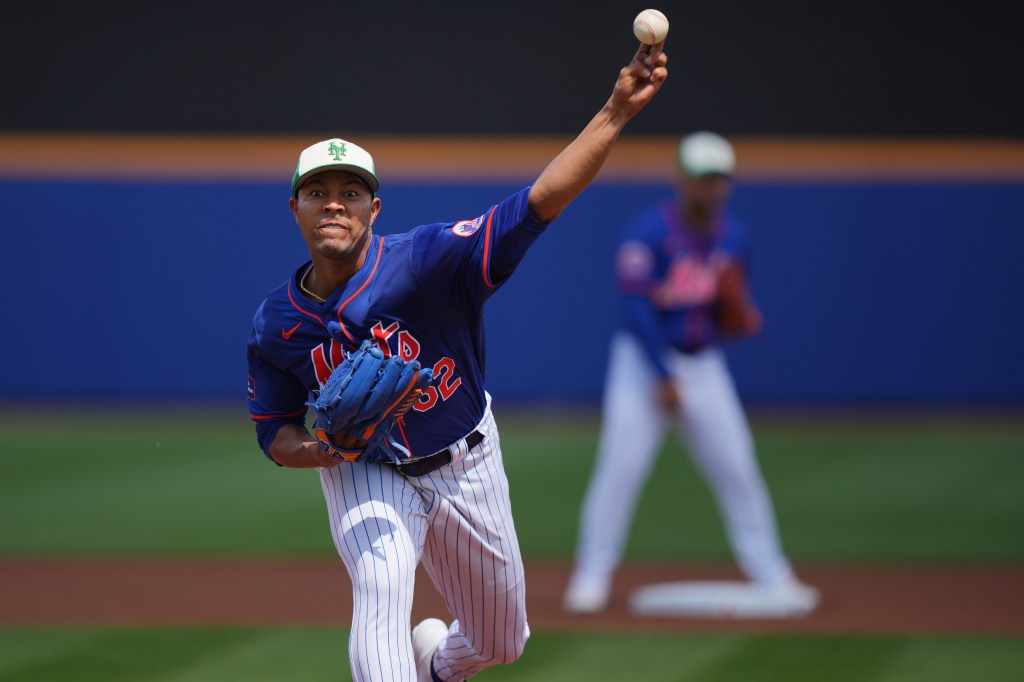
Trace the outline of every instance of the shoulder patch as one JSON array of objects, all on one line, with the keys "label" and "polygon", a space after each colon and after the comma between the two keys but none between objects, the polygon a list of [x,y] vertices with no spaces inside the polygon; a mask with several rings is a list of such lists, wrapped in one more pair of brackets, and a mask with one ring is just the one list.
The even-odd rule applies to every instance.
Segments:
[{"label": "shoulder patch", "polygon": [[628,241],[621,245],[616,254],[615,263],[616,274],[619,278],[629,280],[644,278],[651,274],[654,264],[654,257],[647,245],[639,241]]},{"label": "shoulder patch", "polygon": [[456,222],[451,229],[453,234],[460,237],[469,237],[479,230],[484,221],[485,216],[481,216],[473,220],[464,220]]}]

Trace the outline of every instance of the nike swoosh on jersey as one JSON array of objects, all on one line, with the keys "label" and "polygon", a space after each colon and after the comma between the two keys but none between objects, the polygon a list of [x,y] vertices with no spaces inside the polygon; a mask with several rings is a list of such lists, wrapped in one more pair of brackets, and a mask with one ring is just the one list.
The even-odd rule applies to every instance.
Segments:
[{"label": "nike swoosh on jersey", "polygon": [[298,329],[302,323],[301,321],[295,325],[292,329],[286,330],[282,328],[281,333],[283,339],[288,341],[291,337]]}]

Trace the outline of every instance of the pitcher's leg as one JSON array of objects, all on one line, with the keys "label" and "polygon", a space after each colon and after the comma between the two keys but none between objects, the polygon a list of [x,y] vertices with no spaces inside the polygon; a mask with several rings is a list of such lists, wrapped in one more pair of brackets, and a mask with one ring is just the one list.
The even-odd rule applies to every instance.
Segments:
[{"label": "pitcher's leg", "polygon": [[349,657],[354,682],[375,681],[416,682],[416,673],[411,644],[410,623],[416,565],[422,550],[427,524],[421,498],[402,476],[386,465],[346,464],[330,469],[320,469],[320,475],[336,547],[351,579],[353,598],[352,626],[349,641]]},{"label": "pitcher's leg", "polygon": [[504,471],[497,429],[489,410],[478,428],[485,434],[484,440],[459,461],[417,480],[432,490],[434,505],[428,510],[431,522],[422,559],[424,567],[455,619],[433,655],[433,669],[438,679],[459,682],[490,666],[511,663],[519,658],[529,636],[526,614],[524,568],[512,515],[507,478]]}]

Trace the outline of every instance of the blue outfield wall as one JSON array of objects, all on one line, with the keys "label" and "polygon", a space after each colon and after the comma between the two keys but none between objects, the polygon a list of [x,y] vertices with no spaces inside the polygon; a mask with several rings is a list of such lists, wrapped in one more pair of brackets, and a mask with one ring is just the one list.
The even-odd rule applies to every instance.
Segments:
[{"label": "blue outfield wall", "polygon": [[[1024,380],[1021,255],[1024,251],[1024,186],[1019,184],[781,183],[738,183],[732,209],[750,224],[755,250],[753,285],[766,318],[765,331],[755,339],[730,346],[729,352],[742,398],[764,403],[1024,404]],[[4,314],[0,398],[245,398],[245,345],[252,314],[263,296],[308,256],[287,207],[285,183],[2,181],[0,207],[5,245],[1,278]],[[611,275],[611,258],[618,229],[645,204],[672,193],[668,185],[598,183],[588,189],[534,247],[517,273],[492,299],[487,310],[489,386],[497,399],[595,401],[601,392],[608,339],[618,315]],[[519,185],[474,183],[462,185],[388,184],[383,193],[382,231],[403,230],[421,222],[475,217]]]}]

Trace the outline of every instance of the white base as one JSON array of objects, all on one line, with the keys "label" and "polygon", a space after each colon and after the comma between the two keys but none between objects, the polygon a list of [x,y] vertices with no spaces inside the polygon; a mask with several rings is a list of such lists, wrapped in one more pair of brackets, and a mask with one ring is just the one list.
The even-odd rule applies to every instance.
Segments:
[{"label": "white base", "polygon": [[635,589],[630,598],[629,607],[632,612],[639,615],[668,616],[687,616],[722,619],[785,618],[797,618],[805,616],[816,608],[820,600],[819,592],[813,588],[800,584],[782,586],[763,586],[746,582],[732,581],[683,581],[654,584]]}]

